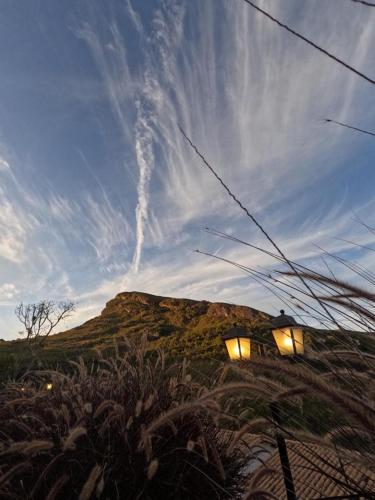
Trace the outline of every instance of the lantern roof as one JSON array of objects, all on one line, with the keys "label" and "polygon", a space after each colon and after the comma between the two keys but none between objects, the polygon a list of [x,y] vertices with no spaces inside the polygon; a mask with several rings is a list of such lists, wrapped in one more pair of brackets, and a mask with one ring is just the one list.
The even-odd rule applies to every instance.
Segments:
[{"label": "lantern roof", "polygon": [[234,325],[234,326],[225,332],[226,333],[222,335],[222,340],[228,340],[234,338],[250,338],[251,336],[251,332],[247,329],[241,326]]},{"label": "lantern roof", "polygon": [[272,327],[273,329],[282,328],[290,326],[297,326],[297,322],[295,320],[292,316],[285,315],[285,314],[284,310],[280,310],[280,315],[273,319],[272,323]]}]

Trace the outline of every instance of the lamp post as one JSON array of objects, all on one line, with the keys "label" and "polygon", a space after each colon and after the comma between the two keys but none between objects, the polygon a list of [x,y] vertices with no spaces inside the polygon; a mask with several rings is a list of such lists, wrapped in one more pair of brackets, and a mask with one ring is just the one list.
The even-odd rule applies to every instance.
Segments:
[{"label": "lamp post", "polygon": [[[281,311],[281,317],[275,318],[272,331],[280,354],[290,354],[295,355],[301,352],[301,344],[303,354],[303,341],[302,330],[296,323],[293,318],[284,315],[284,311]],[[280,429],[281,423],[280,409],[277,401],[272,401],[269,406],[273,422],[276,428],[276,439],[280,460],[286,493],[288,500],[297,500],[287,449],[286,441]],[[251,347],[250,332],[242,327],[234,326],[223,335],[222,339],[225,343],[228,354],[231,361],[249,361],[251,356]],[[291,339],[291,345],[284,340],[289,338]],[[264,356],[263,348],[259,353]],[[294,333],[299,329],[300,333]],[[299,343],[297,348],[297,341]]]},{"label": "lamp post", "polygon": [[280,311],[280,316],[276,317],[272,322],[272,333],[280,355],[283,356],[296,356],[304,354],[304,348],[303,327],[297,323],[292,316],[285,315],[284,309]]},{"label": "lamp post", "polygon": [[279,405],[277,401],[272,401],[269,405],[271,413],[272,419],[276,428],[276,439],[283,476],[286,493],[288,500],[297,500],[292,473],[289,460],[286,442],[284,437],[280,430],[280,427],[282,424]]},{"label": "lamp post", "polygon": [[222,340],[224,341],[229,357],[231,361],[246,361],[250,359],[251,355],[251,347],[250,332],[246,329],[239,326],[235,326],[230,329],[222,336]]}]

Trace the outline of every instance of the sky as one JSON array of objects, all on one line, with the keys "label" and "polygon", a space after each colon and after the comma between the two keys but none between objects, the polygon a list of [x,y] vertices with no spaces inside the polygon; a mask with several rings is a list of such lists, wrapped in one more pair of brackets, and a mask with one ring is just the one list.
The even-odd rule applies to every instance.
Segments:
[{"label": "sky", "polygon": [[[269,21],[241,0],[63,0],[1,1],[0,27],[0,339],[15,339],[21,329],[13,313],[17,303],[44,299],[76,301],[77,311],[62,328],[77,325],[99,313],[118,292],[135,290],[162,295],[244,304],[276,314],[282,304],[268,290],[225,262],[192,252],[195,248],[259,269],[275,269],[275,262],[248,247],[206,233],[205,227],[217,229],[266,248],[270,247],[258,229],[245,216],[184,140],[179,130],[180,125],[246,207],[268,231],[290,258],[318,267],[322,265],[321,248],[374,269],[373,254],[341,240],[347,240],[375,248],[374,235],[353,219],[375,226],[375,138],[322,121],[329,118],[375,131],[375,87]],[[364,73],[375,78],[375,9],[347,0],[258,0],[257,4]]]}]

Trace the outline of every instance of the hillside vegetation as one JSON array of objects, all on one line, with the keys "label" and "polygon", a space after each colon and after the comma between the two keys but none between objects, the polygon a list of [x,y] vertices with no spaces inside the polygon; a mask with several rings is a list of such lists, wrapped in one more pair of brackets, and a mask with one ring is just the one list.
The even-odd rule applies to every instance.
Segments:
[{"label": "hillside vegetation", "polygon": [[[275,351],[275,347],[270,330],[271,316],[250,307],[224,303],[164,297],[140,292],[122,292],[107,303],[101,314],[74,328],[48,337],[42,348],[34,349],[37,354],[34,360],[30,360],[30,351],[25,341],[0,342],[0,378],[17,377],[28,367],[53,367],[57,364],[68,364],[71,360],[81,356],[85,359],[97,358],[96,351],[111,353],[124,338],[137,343],[143,337],[147,337],[149,350],[161,348],[173,358],[188,357],[198,363],[202,359],[203,371],[210,369],[203,361],[208,360],[213,362],[226,359],[225,349],[220,336],[235,324],[243,326],[254,332],[254,337]],[[317,351],[328,348],[340,348],[339,333],[326,330],[309,330],[305,334],[305,344]],[[358,346],[364,352],[375,352],[374,341],[370,335],[351,332]],[[256,346],[253,342],[252,349],[256,350]]]},{"label": "hillside vegetation", "polygon": [[[162,348],[175,357],[190,356],[200,358],[224,359],[224,348],[221,338],[222,333],[235,324],[254,329],[271,319],[268,314],[246,306],[164,297],[138,292],[122,292],[108,302],[100,315],[91,319],[79,326],[49,337],[37,355],[44,365],[67,361],[78,355],[88,358],[92,357],[96,350],[104,351],[113,349],[115,344],[125,338],[137,342],[145,335],[149,341],[149,349]],[[24,341],[18,340],[11,342],[1,342],[0,347],[0,373],[14,373],[18,371],[18,363],[24,364],[23,357],[30,357]]]}]

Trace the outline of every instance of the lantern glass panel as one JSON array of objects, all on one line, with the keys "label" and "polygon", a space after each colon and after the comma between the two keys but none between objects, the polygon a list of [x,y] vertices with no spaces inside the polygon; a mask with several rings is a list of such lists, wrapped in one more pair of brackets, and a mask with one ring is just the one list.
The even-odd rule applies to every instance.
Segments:
[{"label": "lantern glass panel", "polygon": [[272,332],[279,351],[281,355],[293,355],[297,354],[302,355],[304,354],[303,332],[301,327],[286,327],[279,329],[274,329]]},{"label": "lantern glass panel", "polygon": [[230,359],[234,361],[237,360],[243,360],[250,359],[250,338],[245,338],[237,337],[231,339],[225,340],[226,347],[229,355]]},{"label": "lantern glass panel", "polygon": [[241,359],[246,360],[250,359],[251,352],[250,349],[250,339],[248,338],[239,338],[241,354]]}]

